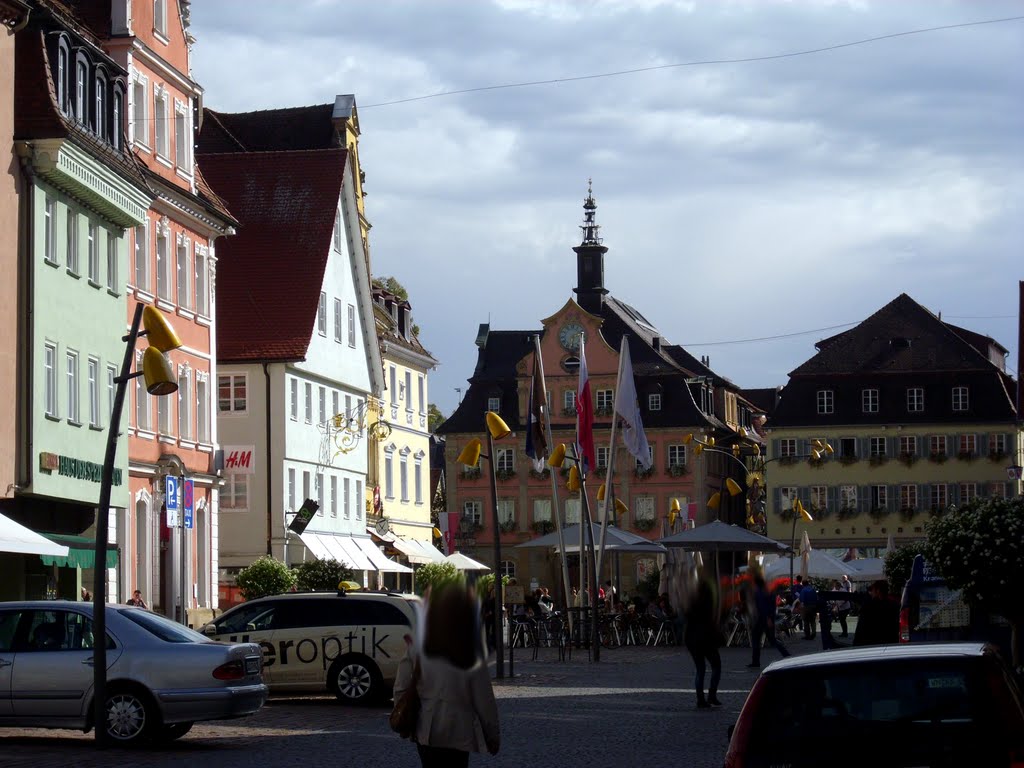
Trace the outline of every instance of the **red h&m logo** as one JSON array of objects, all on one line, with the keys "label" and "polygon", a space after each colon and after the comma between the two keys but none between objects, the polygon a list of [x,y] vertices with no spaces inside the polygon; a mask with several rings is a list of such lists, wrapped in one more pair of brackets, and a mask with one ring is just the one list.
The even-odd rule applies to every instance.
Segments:
[{"label": "red h&m logo", "polygon": [[226,474],[254,474],[254,446],[225,446],[224,451],[224,470]]}]

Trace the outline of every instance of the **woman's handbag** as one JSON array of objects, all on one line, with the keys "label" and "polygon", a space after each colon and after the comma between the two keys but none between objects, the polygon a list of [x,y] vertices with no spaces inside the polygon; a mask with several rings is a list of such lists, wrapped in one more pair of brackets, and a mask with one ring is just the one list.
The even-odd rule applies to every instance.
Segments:
[{"label": "woman's handbag", "polygon": [[403,738],[408,739],[414,736],[421,708],[421,702],[418,690],[418,684],[420,677],[420,667],[418,659],[414,667],[412,678],[409,686],[395,702],[394,707],[389,717],[390,728]]}]

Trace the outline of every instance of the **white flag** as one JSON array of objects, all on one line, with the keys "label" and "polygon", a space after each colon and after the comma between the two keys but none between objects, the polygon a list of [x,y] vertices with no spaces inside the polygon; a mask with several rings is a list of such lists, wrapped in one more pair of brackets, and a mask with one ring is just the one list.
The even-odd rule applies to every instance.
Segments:
[{"label": "white flag", "polygon": [[623,434],[623,442],[629,452],[645,469],[649,469],[652,463],[650,452],[643,426],[636,392],[628,342],[623,336],[620,352],[620,362],[618,376],[619,383],[617,388],[614,411],[624,421]]}]

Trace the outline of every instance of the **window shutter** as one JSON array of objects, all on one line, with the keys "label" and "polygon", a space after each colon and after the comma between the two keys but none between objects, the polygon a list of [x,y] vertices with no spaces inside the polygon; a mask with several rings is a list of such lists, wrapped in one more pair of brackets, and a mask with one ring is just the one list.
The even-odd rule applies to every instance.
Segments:
[{"label": "window shutter", "polygon": [[798,488],[797,493],[799,499],[806,509],[810,509],[810,486],[803,486]]},{"label": "window shutter", "polygon": [[776,487],[773,492],[773,496],[774,510],[777,514],[782,512],[781,503],[781,489],[778,487]]},{"label": "window shutter", "polygon": [[918,509],[928,511],[931,507],[931,486],[928,484],[920,484],[918,487]]},{"label": "window shutter", "polygon": [[859,486],[858,489],[859,509],[863,512],[870,512],[871,508],[871,486]]},{"label": "window shutter", "polygon": [[990,453],[989,446],[989,437],[988,433],[979,433],[977,440],[977,445],[979,456],[986,456]]},{"label": "window shutter", "polygon": [[948,454],[954,457],[959,453],[960,445],[960,433],[953,433],[947,440],[947,450]]},{"label": "window shutter", "polygon": [[990,484],[984,481],[980,481],[976,483],[976,490],[978,498],[986,498],[989,496]]},{"label": "window shutter", "polygon": [[837,494],[837,486],[828,486],[826,490],[826,501],[829,513],[834,514],[838,511]]},{"label": "window shutter", "polygon": [[952,482],[947,485],[947,501],[949,505],[960,505],[960,484],[957,482]]},{"label": "window shutter", "polygon": [[[771,441],[771,458],[776,458],[780,456],[780,440],[776,438]],[[778,506],[776,503],[776,507]]]},{"label": "window shutter", "polygon": [[799,438],[796,442],[796,451],[798,456],[804,456],[809,454],[809,441],[804,438]]},{"label": "window shutter", "polygon": [[886,457],[893,458],[898,455],[899,439],[895,437],[888,437],[885,439],[886,453]]}]

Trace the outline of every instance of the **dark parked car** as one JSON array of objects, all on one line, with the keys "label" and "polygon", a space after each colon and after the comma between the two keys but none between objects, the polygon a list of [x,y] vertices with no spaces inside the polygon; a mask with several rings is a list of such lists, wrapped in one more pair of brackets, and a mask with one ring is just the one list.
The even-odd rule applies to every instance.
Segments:
[{"label": "dark parked car", "polygon": [[813,766],[885,766],[947,768],[956,766],[1015,767],[1024,765],[1024,701],[1015,680],[993,646],[979,643],[874,646],[818,653],[777,661],[767,668],[752,688],[735,724],[725,760],[725,768],[809,768]]}]

